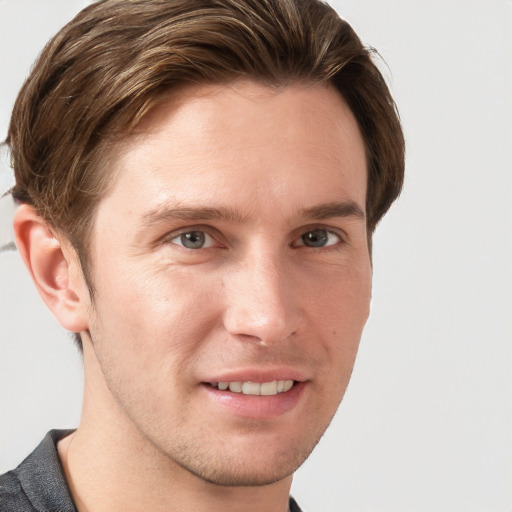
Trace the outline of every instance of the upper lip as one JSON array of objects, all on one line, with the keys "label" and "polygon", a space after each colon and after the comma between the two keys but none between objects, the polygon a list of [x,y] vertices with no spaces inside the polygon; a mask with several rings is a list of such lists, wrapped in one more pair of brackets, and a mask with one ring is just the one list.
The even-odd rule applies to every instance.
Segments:
[{"label": "upper lip", "polygon": [[293,380],[299,382],[309,380],[304,372],[300,370],[288,367],[279,367],[274,368],[250,368],[231,370],[225,370],[201,380],[208,383],[217,382],[252,382],[259,383],[283,380]]}]

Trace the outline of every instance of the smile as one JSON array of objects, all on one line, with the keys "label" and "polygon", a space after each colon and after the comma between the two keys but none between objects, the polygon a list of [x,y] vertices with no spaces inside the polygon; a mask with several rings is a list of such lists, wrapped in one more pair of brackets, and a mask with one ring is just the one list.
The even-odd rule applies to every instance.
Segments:
[{"label": "smile", "polygon": [[294,380],[275,380],[269,382],[257,383],[248,381],[244,382],[237,381],[233,382],[214,382],[208,383],[214,388],[223,391],[228,390],[235,393],[239,393],[247,395],[255,395],[270,396],[289,391],[294,385]]}]

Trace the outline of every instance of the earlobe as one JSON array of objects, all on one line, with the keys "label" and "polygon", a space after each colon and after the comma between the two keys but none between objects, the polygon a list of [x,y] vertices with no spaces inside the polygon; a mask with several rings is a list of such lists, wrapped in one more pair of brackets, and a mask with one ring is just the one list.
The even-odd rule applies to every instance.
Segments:
[{"label": "earlobe", "polygon": [[87,313],[90,300],[87,288],[79,265],[78,258],[70,243],[62,237],[58,237],[43,219],[37,215],[32,207],[26,204],[21,204],[16,210],[13,224],[16,243],[21,256],[43,300],[63,327],[68,331],[79,332],[88,329],[88,318]]}]

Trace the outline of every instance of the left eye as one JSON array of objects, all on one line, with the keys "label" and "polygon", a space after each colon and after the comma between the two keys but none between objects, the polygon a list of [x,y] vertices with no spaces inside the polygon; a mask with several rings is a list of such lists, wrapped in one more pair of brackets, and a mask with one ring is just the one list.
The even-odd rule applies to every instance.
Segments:
[{"label": "left eye", "polygon": [[324,229],[314,229],[305,233],[299,238],[295,244],[297,246],[305,246],[314,248],[330,246],[334,245],[341,242],[341,237],[337,234],[331,231]]},{"label": "left eye", "polygon": [[188,231],[180,234],[172,239],[171,242],[184,247],[188,249],[196,249],[207,248],[213,246],[215,242],[213,238],[208,234],[203,231]]}]

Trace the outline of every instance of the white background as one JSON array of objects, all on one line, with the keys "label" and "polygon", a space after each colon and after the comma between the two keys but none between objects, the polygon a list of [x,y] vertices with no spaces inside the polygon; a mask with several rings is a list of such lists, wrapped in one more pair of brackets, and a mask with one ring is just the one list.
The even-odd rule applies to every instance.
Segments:
[{"label": "white background", "polygon": [[[310,512],[369,511],[512,512],[512,204],[512,2],[505,0],[339,0],[332,3],[366,42],[379,49],[389,67],[383,66],[399,106],[407,139],[407,178],[403,195],[379,228],[375,237],[373,313],[363,337],[353,378],[336,419],[315,452],[294,477],[293,495]],[[38,443],[47,430],[78,425],[82,383],[80,358],[69,337],[43,307],[15,251],[0,253],[0,473],[14,466]],[[87,1],[83,0],[0,0],[0,139],[6,136],[9,113],[18,89],[45,41]],[[9,227],[11,213],[8,197],[0,200],[0,246],[12,240]],[[5,161],[1,161],[0,194],[8,187]]]}]

